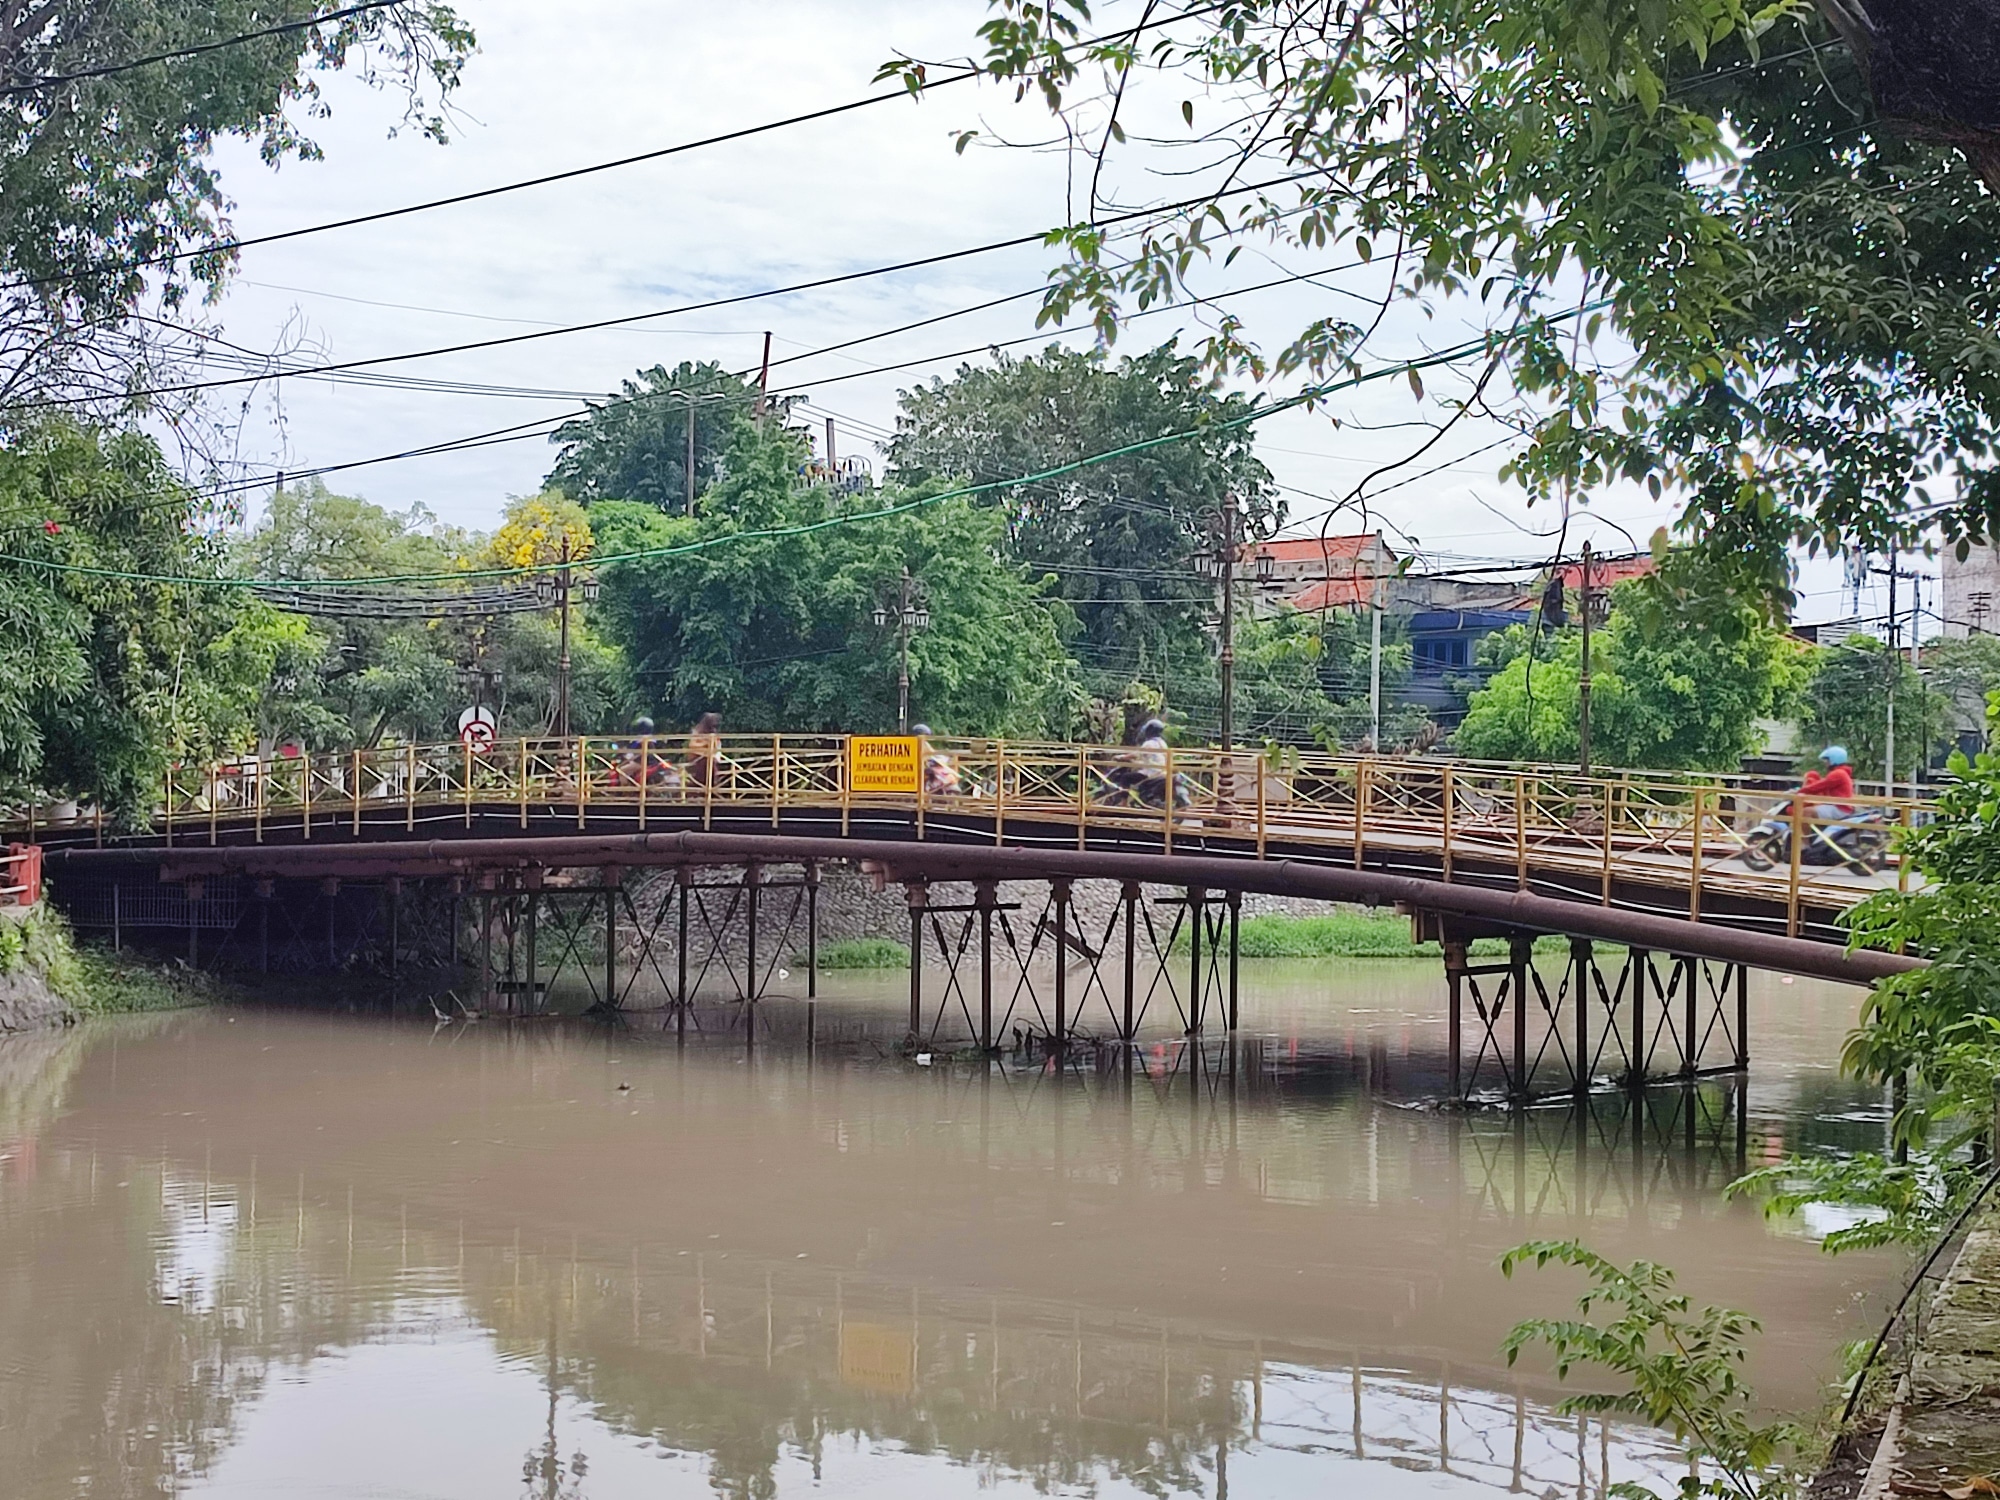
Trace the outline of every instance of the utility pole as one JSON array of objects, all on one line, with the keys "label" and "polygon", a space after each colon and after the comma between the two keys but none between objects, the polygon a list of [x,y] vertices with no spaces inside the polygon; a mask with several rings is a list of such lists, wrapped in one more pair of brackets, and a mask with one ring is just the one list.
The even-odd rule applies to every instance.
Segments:
[{"label": "utility pole", "polygon": [[836,435],[834,418],[828,417],[825,421],[825,464],[828,485],[834,484],[836,467]]},{"label": "utility pole", "polygon": [[1589,776],[1591,761],[1591,716],[1592,548],[1587,540],[1582,547],[1579,598],[1579,613],[1581,621],[1581,659],[1579,679],[1579,772],[1585,776]]},{"label": "utility pole", "polygon": [[886,626],[893,615],[898,634],[898,729],[901,734],[909,733],[909,646],[912,633],[929,628],[930,616],[927,605],[923,601],[907,565],[902,568],[894,604],[878,604],[872,614],[877,627]]},{"label": "utility pole", "polygon": [[691,518],[695,513],[696,493],[696,422],[694,393],[690,390],[686,395],[685,438],[685,514]]},{"label": "utility pole", "polygon": [[1888,575],[1889,585],[1888,618],[1889,671],[1885,729],[1885,793],[1891,797],[1895,794],[1896,774],[1895,699],[1901,664],[1900,645],[1900,626],[1897,596],[1897,549],[1892,546],[1888,556]]},{"label": "utility pole", "polygon": [[556,736],[566,740],[570,734],[571,635],[571,543],[566,531],[561,544],[561,564],[557,577],[557,587],[559,599],[559,649],[556,715]]},{"label": "utility pole", "polygon": [[571,715],[571,618],[573,597],[579,594],[584,603],[593,603],[599,592],[595,575],[587,572],[579,579],[574,575],[572,543],[566,532],[561,543],[558,565],[552,575],[539,575],[535,581],[536,595],[543,606],[556,608],[559,618],[559,651],[557,671],[554,733],[560,738],[569,738]]},{"label": "utility pole", "polygon": [[1371,617],[1370,712],[1370,753],[1379,755],[1381,747],[1382,698],[1382,626],[1383,614],[1382,581],[1371,562]]},{"label": "utility pole", "polygon": [[[1912,574],[1911,634],[1910,661],[1920,693],[1923,687],[1921,672],[1921,589],[1923,575],[1920,569]],[[1930,746],[1928,736],[1928,694],[1919,697],[1917,748],[1912,764],[1912,796],[1918,795],[1918,784],[1926,771]]]},{"label": "utility pole", "polygon": [[1221,705],[1220,746],[1225,753],[1233,748],[1234,607],[1234,579],[1237,561],[1237,551],[1235,542],[1236,496],[1225,497],[1222,515],[1220,666]]},{"label": "utility pole", "polygon": [[755,402],[754,415],[761,421],[765,413],[773,333],[767,330],[763,335],[763,351],[758,384],[758,394]]}]

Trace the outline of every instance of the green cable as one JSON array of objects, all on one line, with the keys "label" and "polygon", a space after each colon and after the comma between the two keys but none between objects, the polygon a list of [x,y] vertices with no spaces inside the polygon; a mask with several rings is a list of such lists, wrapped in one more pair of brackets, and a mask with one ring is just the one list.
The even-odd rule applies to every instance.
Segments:
[{"label": "green cable", "polygon": [[[1142,440],[1031,474],[958,487],[873,511],[844,513],[801,524],[735,532],[694,541],[587,558],[570,565],[600,569],[624,563],[696,553],[729,543],[795,537],[854,523],[890,519],[946,501],[1056,479],[1102,463],[1176,443],[1205,432],[1229,430],[1366,383],[1459,362],[1519,337],[1531,325],[1523,324],[1496,339],[1492,335],[1431,355],[1314,387],[1234,418]],[[562,563],[430,573],[319,579],[280,579],[151,574],[34,559],[0,551],[0,561],[62,573],[131,582],[240,588],[327,589],[527,577],[560,572]],[[1601,300],[1534,320],[1540,326],[1567,321],[1612,306],[1610,299]]]}]

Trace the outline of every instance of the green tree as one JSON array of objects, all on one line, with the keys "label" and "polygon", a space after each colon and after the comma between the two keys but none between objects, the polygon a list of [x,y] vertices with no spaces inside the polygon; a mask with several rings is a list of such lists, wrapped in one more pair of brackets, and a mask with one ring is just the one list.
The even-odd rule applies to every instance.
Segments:
[{"label": "green tree", "polygon": [[[256,716],[267,739],[294,739],[316,749],[378,744],[386,737],[432,742],[453,736],[459,712],[483,695],[504,736],[548,734],[553,723],[559,652],[557,624],[546,610],[484,609],[465,595],[471,581],[317,593],[303,588],[286,600],[320,612],[309,632],[289,638],[274,662]],[[360,498],[336,495],[315,480],[275,494],[263,519],[237,546],[235,566],[241,576],[280,580],[426,576],[548,563],[557,555],[555,538],[568,533],[580,560],[591,551],[591,534],[581,508],[553,493],[509,501],[500,530],[490,538],[441,525],[422,506],[395,513]],[[572,630],[571,727],[580,733],[609,729],[621,722],[629,695],[618,655],[591,629],[589,609],[578,604]]]},{"label": "green tree", "polygon": [[1808,758],[1826,744],[1842,744],[1849,750],[1857,779],[1878,781],[1885,777],[1892,689],[1899,780],[1908,780],[1920,761],[1927,766],[1954,740],[1956,723],[1952,705],[1933,691],[1905,656],[1872,637],[1852,636],[1835,646],[1812,652],[1811,674],[1799,705],[1798,724]]},{"label": "green tree", "polygon": [[589,415],[563,424],[549,438],[562,450],[546,482],[588,505],[605,499],[643,502],[674,515],[686,512],[688,421],[694,421],[696,495],[710,486],[717,478],[717,462],[737,422],[750,410],[757,387],[712,362],[684,362],[671,371],[657,365],[622,383],[620,394],[595,405]]},{"label": "green tree", "polygon": [[[1595,762],[1626,767],[1727,770],[1763,745],[1762,721],[1788,715],[1806,679],[1801,653],[1785,633],[1765,624],[1745,605],[1734,620],[1718,620],[1713,598],[1678,598],[1656,580],[1638,580],[1618,587],[1604,629],[1593,634],[1592,735]],[[1484,688],[1474,693],[1453,742],[1462,753],[1481,758],[1573,762],[1579,751],[1581,631],[1568,628],[1536,641],[1527,627],[1515,626],[1484,648],[1483,660],[1500,668]]]},{"label": "green tree", "polygon": [[2000,688],[2000,636],[1982,634],[1960,638],[1928,641],[1923,647],[1921,671],[1925,682],[1945,712],[1948,719],[1939,732],[1952,738],[1967,730],[1983,731],[1988,696]]},{"label": "green tree", "polygon": [[200,248],[229,238],[228,203],[210,157],[218,140],[252,139],[268,164],[320,155],[299,118],[325,112],[318,77],[351,64],[372,83],[404,92],[407,121],[438,140],[446,133],[441,101],[455,87],[474,36],[448,6],[424,0],[354,14],[139,67],[120,66],[137,59],[308,21],[327,8],[308,0],[0,0],[0,84],[8,88],[0,135],[0,281],[0,409],[35,397],[86,395],[116,402],[171,328],[131,319],[142,303],[155,296],[170,311],[203,289],[214,293],[234,260],[230,252]]},{"label": "green tree", "polygon": [[1033,572],[1047,572],[1083,627],[1076,648],[1102,688],[1138,677],[1154,680],[1208,675],[1212,650],[1203,625],[1216,611],[1216,588],[1199,568],[1199,556],[1218,550],[1220,504],[1232,495],[1245,505],[1238,540],[1268,534],[1283,517],[1269,473],[1254,456],[1248,427],[1222,425],[1248,412],[1244,397],[1215,395],[1197,362],[1169,345],[1111,364],[1100,355],[1051,346],[1040,355],[960,369],[955,378],[906,392],[889,454],[890,474],[902,484],[978,483],[1044,472],[1095,454],[1190,430],[1198,435],[1046,480],[987,491],[977,501],[1003,516],[1005,554]]},{"label": "green tree", "polygon": [[169,470],[156,444],[142,435],[101,430],[67,420],[43,419],[0,448],[0,514],[8,518],[7,562],[0,562],[0,624],[9,646],[0,656],[0,782],[13,796],[49,792],[89,799],[125,816],[149,805],[170,762],[241,747],[252,733],[247,706],[254,702],[269,653],[244,649],[243,596],[229,589],[148,581],[150,577],[212,578],[219,573],[220,551],[195,528],[199,503]]},{"label": "green tree", "polygon": [[912,710],[942,733],[1023,734],[1066,731],[1082,704],[1071,664],[1061,646],[1068,612],[999,555],[1002,526],[997,512],[950,499],[885,516],[883,508],[918,498],[901,490],[856,497],[798,481],[804,451],[795,434],[746,421],[738,423],[723,454],[722,475],[693,519],[669,517],[645,505],[601,503],[591,509],[600,552],[608,558],[645,549],[678,550],[603,566],[603,629],[626,655],[640,696],[664,723],[682,727],[712,709],[734,730],[882,730],[896,722],[896,645],[893,631],[873,625],[872,616],[907,566],[926,593],[931,623],[911,641]]},{"label": "green tree", "polygon": [[[1497,335],[1464,351],[1470,368],[1505,364],[1533,441],[1510,469],[1538,496],[1623,477],[1677,490],[1685,527],[1744,596],[1781,605],[1790,587],[1789,547],[1906,539],[1936,522],[1951,539],[1986,534],[2000,518],[1992,439],[2000,418],[2000,326],[1989,250],[2000,234],[2000,144],[1991,91],[2000,55],[2000,0],[1969,0],[1953,7],[1736,0],[1440,0],[1413,25],[1404,9],[1363,0],[1330,14],[1315,0],[1242,0],[1094,38],[1085,0],[989,0],[980,64],[1001,86],[1039,94],[1060,116],[1089,196],[1074,214],[1043,316],[1087,312],[1107,339],[1131,310],[1196,292],[1220,248],[1265,236],[1309,256],[1368,261],[1376,309],[1345,302],[1311,318],[1274,354],[1251,345],[1238,321],[1221,318],[1201,352],[1212,371],[1325,376],[1367,368],[1366,348],[1391,303],[1406,298],[1433,312],[1454,298]],[[1216,195],[1111,236],[1099,225],[1099,180],[1127,182],[1125,119],[1144,119],[1149,169],[1177,166]],[[921,92],[927,66],[899,57],[883,69]]]}]

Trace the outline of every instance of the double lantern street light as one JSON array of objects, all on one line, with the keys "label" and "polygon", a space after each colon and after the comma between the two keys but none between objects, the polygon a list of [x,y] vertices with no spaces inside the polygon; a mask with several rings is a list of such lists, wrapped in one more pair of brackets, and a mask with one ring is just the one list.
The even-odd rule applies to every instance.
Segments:
[{"label": "double lantern street light", "polygon": [[894,625],[898,635],[898,733],[908,735],[910,723],[909,702],[909,647],[911,634],[929,629],[931,615],[921,587],[905,565],[901,572],[895,595],[889,600],[877,603],[873,611],[873,620],[878,629]]},{"label": "double lantern street light", "polygon": [[[1234,609],[1234,583],[1241,557],[1241,548],[1235,537],[1239,503],[1232,495],[1219,508],[1219,542],[1215,550],[1201,557],[1203,571],[1219,582],[1221,589],[1219,670],[1220,674],[1220,745],[1226,751],[1233,748]],[[1274,557],[1259,549],[1254,564],[1258,583],[1269,582],[1274,570]]]},{"label": "double lantern street light", "polygon": [[571,665],[571,610],[573,597],[584,604],[594,604],[599,596],[599,583],[594,573],[573,571],[570,539],[566,534],[562,540],[559,564],[553,573],[538,574],[533,582],[537,599],[546,608],[559,610],[560,639],[556,691],[555,735],[566,740],[570,734]]}]

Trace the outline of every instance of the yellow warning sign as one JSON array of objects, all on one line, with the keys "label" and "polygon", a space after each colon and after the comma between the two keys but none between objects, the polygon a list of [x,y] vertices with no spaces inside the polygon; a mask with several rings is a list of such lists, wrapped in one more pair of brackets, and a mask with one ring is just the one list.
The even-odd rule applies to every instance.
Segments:
[{"label": "yellow warning sign", "polygon": [[905,1395],[912,1391],[915,1350],[912,1334],[904,1329],[845,1320],[839,1328],[839,1365],[841,1382],[849,1386],[882,1394]]},{"label": "yellow warning sign", "polygon": [[919,739],[915,737],[872,737],[854,736],[848,740],[848,787],[855,793],[896,793],[914,796],[919,790],[921,753]]}]

